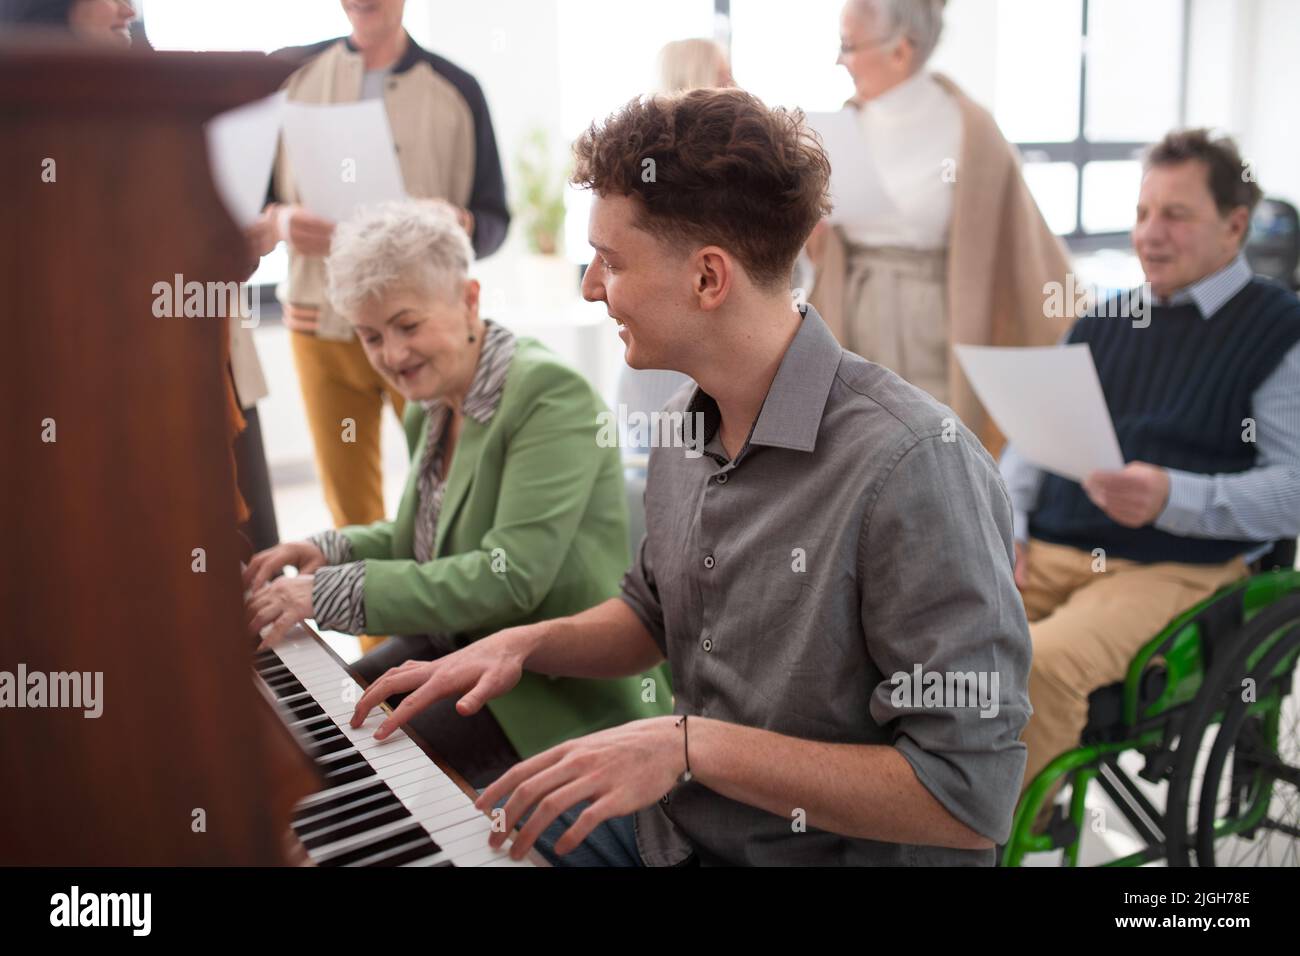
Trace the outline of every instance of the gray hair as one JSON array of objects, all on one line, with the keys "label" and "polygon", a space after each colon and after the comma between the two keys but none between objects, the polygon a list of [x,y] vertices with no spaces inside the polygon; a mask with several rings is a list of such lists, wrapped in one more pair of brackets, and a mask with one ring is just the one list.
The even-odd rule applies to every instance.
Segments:
[{"label": "gray hair", "polygon": [[474,258],[471,242],[458,221],[453,207],[442,201],[412,200],[387,202],[364,208],[355,216],[336,227],[326,265],[328,276],[327,295],[334,309],[344,315],[353,314],[367,299],[378,298],[395,287],[412,288],[440,297],[456,296]]},{"label": "gray hair", "polygon": [[874,17],[883,29],[882,39],[907,38],[915,50],[915,66],[918,70],[926,63],[939,43],[943,27],[943,17],[946,0],[849,0],[850,7],[860,16]]}]

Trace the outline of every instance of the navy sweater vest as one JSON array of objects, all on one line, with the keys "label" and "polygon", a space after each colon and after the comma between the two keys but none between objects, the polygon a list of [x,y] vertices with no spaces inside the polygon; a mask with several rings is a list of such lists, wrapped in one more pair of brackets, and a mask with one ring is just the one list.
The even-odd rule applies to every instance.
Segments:
[{"label": "navy sweater vest", "polygon": [[[1080,319],[1069,334],[1070,343],[1086,342],[1090,347],[1125,462],[1139,461],[1200,474],[1238,473],[1254,467],[1257,447],[1247,436],[1246,418],[1252,418],[1252,396],[1300,337],[1300,300],[1277,284],[1256,277],[1207,321],[1194,305],[1151,308],[1149,327],[1134,327],[1132,319],[1092,315]],[[1091,503],[1079,483],[1047,473],[1029,526],[1032,537],[1089,551],[1100,548],[1109,556],[1144,562],[1222,563],[1250,549],[1256,542],[1184,537],[1164,532],[1151,525],[1132,529],[1117,524]],[[1103,315],[1115,315],[1117,310],[1103,310]]]}]

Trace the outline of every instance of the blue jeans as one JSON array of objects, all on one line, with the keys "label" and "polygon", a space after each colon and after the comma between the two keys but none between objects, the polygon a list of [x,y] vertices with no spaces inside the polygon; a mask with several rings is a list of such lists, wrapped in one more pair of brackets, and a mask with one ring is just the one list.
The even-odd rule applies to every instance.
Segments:
[{"label": "blue jeans", "polygon": [[[537,850],[553,865],[559,867],[637,867],[644,866],[637,847],[632,814],[605,820],[595,828],[580,845],[564,855],[554,853],[555,844],[590,803],[585,801],[563,812],[544,830],[535,843]],[[503,806],[508,796],[497,803],[497,807]]]}]

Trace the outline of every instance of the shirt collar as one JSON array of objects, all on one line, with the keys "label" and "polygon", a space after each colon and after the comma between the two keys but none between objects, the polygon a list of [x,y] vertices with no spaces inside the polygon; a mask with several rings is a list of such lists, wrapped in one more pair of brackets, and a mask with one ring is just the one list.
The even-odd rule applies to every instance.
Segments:
[{"label": "shirt collar", "polygon": [[[405,72],[415,65],[421,58],[424,52],[421,48],[407,32],[407,47],[401,58],[387,69],[393,74],[400,74]],[[344,44],[348,53],[360,58],[361,52],[360,48],[355,45],[350,35],[342,38]]]},{"label": "shirt collar", "polygon": [[877,97],[866,101],[862,105],[862,114],[889,118],[915,118],[921,113],[928,96],[935,89],[931,75],[924,70],[919,71]]},{"label": "shirt collar", "polygon": [[1177,291],[1166,300],[1157,300],[1157,304],[1171,306],[1194,304],[1204,319],[1211,319],[1229,301],[1250,282],[1253,273],[1243,253],[1239,253],[1230,263],[1221,269]]},{"label": "shirt collar", "polygon": [[[799,329],[783,357],[746,444],[757,444],[808,452],[813,452],[828,396],[842,357],[842,348],[814,307],[807,305],[799,307],[803,317]],[[714,399],[697,386],[688,407],[688,412],[705,412],[706,442],[716,433],[718,413]]]},{"label": "shirt collar", "polygon": [[[491,421],[499,404],[505,383],[507,369],[513,357],[516,341],[515,336],[506,328],[490,320],[484,319],[484,340],[476,370],[462,407],[465,415],[485,426]],[[421,402],[426,411],[432,415],[444,405],[441,399]]]}]

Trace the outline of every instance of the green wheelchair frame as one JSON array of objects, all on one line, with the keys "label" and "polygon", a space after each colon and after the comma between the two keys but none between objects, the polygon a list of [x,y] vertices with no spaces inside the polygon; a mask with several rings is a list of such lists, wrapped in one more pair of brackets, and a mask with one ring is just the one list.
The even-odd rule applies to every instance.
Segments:
[{"label": "green wheelchair frame", "polygon": [[[1026,854],[1064,849],[1063,865],[1077,866],[1084,831],[1088,785],[1095,779],[1147,845],[1104,866],[1134,866],[1164,859],[1172,865],[1188,865],[1194,854],[1199,865],[1213,865],[1214,842],[1226,836],[1254,837],[1257,829],[1269,826],[1300,838],[1294,826],[1266,820],[1274,784],[1280,779],[1300,788],[1297,770],[1279,757],[1280,716],[1300,651],[1300,571],[1293,570],[1295,542],[1280,543],[1259,567],[1273,568],[1229,585],[1178,616],[1137,653],[1123,681],[1090,694],[1088,723],[1079,747],[1056,756],[1029,784],[1017,805],[1008,842],[1000,848],[999,865],[1020,866]],[[1218,786],[1208,773],[1198,796],[1194,774],[1201,739],[1218,726],[1252,736],[1236,742],[1236,755],[1252,755],[1225,765],[1232,738],[1215,748],[1210,765],[1232,774],[1228,817],[1221,816]],[[1158,810],[1117,762],[1120,754],[1137,749],[1147,761],[1139,775],[1150,782],[1170,781],[1165,812]],[[1055,805],[1045,833],[1031,832],[1043,806],[1065,782],[1072,786],[1067,809]],[[1256,681],[1253,701],[1241,692],[1247,678]],[[1199,810],[1194,826],[1188,826],[1188,812]]]}]

